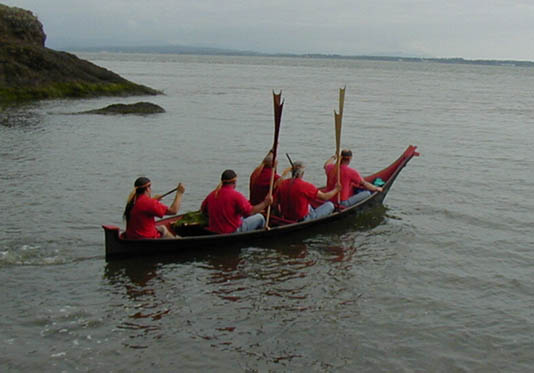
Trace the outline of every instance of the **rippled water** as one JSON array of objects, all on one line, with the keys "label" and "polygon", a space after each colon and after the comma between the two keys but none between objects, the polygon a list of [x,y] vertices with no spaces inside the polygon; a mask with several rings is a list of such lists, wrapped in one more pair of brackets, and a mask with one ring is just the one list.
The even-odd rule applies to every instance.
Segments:
[{"label": "rippled water", "polygon": [[[165,91],[165,96],[46,101],[0,112],[0,186],[5,196],[0,200],[0,279],[3,297],[0,327],[0,365],[3,371],[310,371],[487,371],[526,372],[531,370],[534,326],[533,285],[533,165],[534,71],[525,68],[335,60],[153,55],[86,54],[80,55],[129,79]],[[363,174],[372,173],[393,161],[409,144],[418,145],[422,154],[407,165],[385,200],[385,206],[355,220],[269,244],[231,249],[205,248],[194,255],[105,262],[101,224],[121,224],[122,206],[136,176],[149,175],[157,192],[168,191],[180,180],[187,186],[182,211],[197,209],[204,196],[215,187],[222,169],[234,168],[240,176],[237,187],[246,194],[248,175],[271,145],[273,128],[272,90],[281,90],[285,99],[279,151],[308,162],[306,179],[323,184],[322,164],[335,150],[333,110],[337,108],[337,89],[347,86],[341,144],[354,150],[354,163]],[[131,103],[146,100],[164,107],[167,113],[143,118],[68,114],[116,103]]]}]

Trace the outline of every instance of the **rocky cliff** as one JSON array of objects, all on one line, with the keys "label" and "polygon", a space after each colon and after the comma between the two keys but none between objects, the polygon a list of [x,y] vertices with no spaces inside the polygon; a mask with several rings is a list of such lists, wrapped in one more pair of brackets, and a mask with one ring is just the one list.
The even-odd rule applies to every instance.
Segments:
[{"label": "rocky cliff", "polygon": [[78,58],[72,54],[53,50],[45,47],[46,36],[41,23],[30,11],[14,7],[10,7],[0,4],[0,104],[12,103],[27,100],[70,97],[86,97],[107,95],[112,96],[123,95],[152,95],[162,93],[154,89],[131,82],[110,71]]}]

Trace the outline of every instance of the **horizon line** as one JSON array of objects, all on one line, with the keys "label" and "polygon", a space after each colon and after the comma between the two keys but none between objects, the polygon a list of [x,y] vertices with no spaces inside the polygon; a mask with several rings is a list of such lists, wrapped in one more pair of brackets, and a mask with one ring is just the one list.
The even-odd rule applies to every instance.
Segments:
[{"label": "horizon line", "polygon": [[296,57],[321,58],[357,59],[380,60],[399,60],[407,62],[433,62],[452,63],[475,64],[497,65],[534,66],[534,61],[528,60],[500,59],[489,59],[479,58],[473,59],[461,57],[426,57],[410,55],[399,55],[382,53],[353,55],[336,53],[322,53],[316,52],[302,53],[280,52],[260,52],[249,50],[245,50],[217,47],[174,45],[101,45],[103,46],[65,47],[66,50],[82,52],[105,52],[128,53],[146,53],[179,54],[218,55],[237,56]]}]

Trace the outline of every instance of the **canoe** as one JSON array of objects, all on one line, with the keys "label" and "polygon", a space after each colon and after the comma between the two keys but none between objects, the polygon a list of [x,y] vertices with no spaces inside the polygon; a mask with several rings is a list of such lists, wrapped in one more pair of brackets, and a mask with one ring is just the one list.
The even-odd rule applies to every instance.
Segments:
[{"label": "canoe", "polygon": [[[395,180],[401,171],[412,158],[419,155],[415,146],[410,145],[398,159],[382,170],[365,177],[366,180],[372,183],[378,178],[385,182],[383,186],[383,192],[375,192],[365,199],[348,208],[339,208],[331,214],[325,217],[305,222],[296,222],[288,221],[271,215],[270,222],[270,228],[241,233],[219,234],[214,234],[197,225],[184,225],[177,233],[182,237],[175,239],[150,239],[134,240],[124,239],[119,226],[107,225],[102,226],[105,232],[105,250],[106,260],[119,258],[148,255],[177,254],[189,250],[198,250],[206,248],[219,249],[230,246],[240,245],[244,247],[251,245],[255,242],[262,241],[289,235],[295,232],[308,231],[312,234],[315,227],[353,216],[367,209],[381,205]],[[181,214],[156,221],[156,225],[165,225],[169,230],[174,231],[173,224],[183,218],[185,214]]]}]

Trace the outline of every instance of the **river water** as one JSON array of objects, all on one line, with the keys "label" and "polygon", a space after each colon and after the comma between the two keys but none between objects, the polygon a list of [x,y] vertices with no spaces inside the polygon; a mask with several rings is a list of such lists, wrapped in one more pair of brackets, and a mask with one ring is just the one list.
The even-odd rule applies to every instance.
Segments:
[{"label": "river water", "polygon": [[[163,90],[165,96],[44,101],[0,112],[0,221],[0,280],[2,291],[0,330],[0,365],[3,371],[227,371],[410,372],[415,371],[464,372],[530,372],[534,363],[534,275],[533,203],[534,71],[530,68],[292,58],[110,54],[78,54],[135,82]],[[335,150],[333,111],[337,108],[338,88],[347,88],[341,145],[353,149],[353,165],[367,175],[389,164],[411,143],[418,146],[422,156],[413,159],[402,172],[379,210],[330,228],[263,245],[230,249],[204,248],[194,255],[105,262],[102,224],[124,225],[120,216],[135,177],[145,175],[152,179],[154,192],[163,193],[182,181],[187,186],[181,211],[196,210],[227,167],[239,173],[238,189],[247,195],[248,175],[272,145],[273,125],[272,91],[281,91],[285,100],[278,151],[307,162],[306,178],[318,185],[325,183],[321,165]],[[69,115],[115,103],[131,103],[146,100],[162,106],[167,113],[150,116]]]}]

